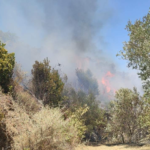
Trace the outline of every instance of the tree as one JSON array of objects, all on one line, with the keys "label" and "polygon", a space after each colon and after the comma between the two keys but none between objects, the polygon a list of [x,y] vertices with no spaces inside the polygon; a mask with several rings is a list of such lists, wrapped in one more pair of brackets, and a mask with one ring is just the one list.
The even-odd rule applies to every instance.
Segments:
[{"label": "tree", "polygon": [[97,80],[94,78],[93,77],[92,72],[90,70],[84,71],[80,69],[77,69],[76,71],[76,75],[77,75],[80,88],[82,90],[87,93],[90,92],[91,92],[95,95],[98,95],[99,93]]},{"label": "tree", "polygon": [[116,93],[115,98],[116,98],[114,102],[113,101],[113,106],[111,103],[112,108],[110,113],[111,113],[112,116],[111,121],[109,125],[111,132],[112,130],[113,136],[116,138],[120,138],[121,136],[122,142],[122,143],[131,142],[136,142],[141,138],[140,135],[141,129],[142,131],[140,117],[142,113],[143,103],[142,99],[135,88],[134,87],[133,91],[129,89],[121,88]]},{"label": "tree", "polygon": [[139,70],[139,74],[138,72],[139,77],[143,80],[143,85],[144,89],[148,89],[150,86],[150,23],[150,13],[149,13],[145,16],[144,16],[142,20],[136,20],[136,21],[133,25],[129,20],[127,27],[126,25],[126,30],[127,30],[129,34],[128,34],[130,38],[128,42],[124,42],[124,46],[122,52],[121,50],[119,54],[116,55],[122,56],[123,59],[128,60],[128,67],[133,67],[131,68]]},{"label": "tree", "polygon": [[[66,101],[64,101],[64,105],[65,105],[67,110],[72,113],[73,112],[77,112],[75,111],[81,108],[84,108],[85,104],[88,108],[88,110],[82,117],[82,118],[84,121],[85,125],[87,129],[86,131],[86,135],[85,137],[86,139],[94,141],[101,140],[104,129],[106,126],[106,121],[104,117],[104,111],[100,106],[100,101],[96,100],[95,96],[92,92],[86,93],[85,92],[80,90],[81,91],[76,91],[70,86],[65,85],[65,87],[63,93],[66,98]],[[68,114],[65,114],[65,120],[68,116]],[[93,136],[94,134],[94,138]]]},{"label": "tree", "polygon": [[[86,134],[88,138],[89,135],[91,138],[95,138],[91,136],[93,135],[91,134],[95,134],[96,137],[97,135],[97,140],[102,140],[103,136],[104,129],[106,126],[106,121],[104,117],[105,112],[100,106],[100,101],[98,100],[96,100],[95,95],[91,92],[86,96],[84,101],[82,101],[82,105],[87,104],[87,105],[89,108],[89,109],[85,114],[84,116],[85,120],[85,125],[87,126],[87,130]],[[79,95],[79,99],[81,100],[83,98],[81,97],[80,96],[82,96],[82,93],[77,94]]]},{"label": "tree", "polygon": [[33,77],[32,78],[32,82],[33,88],[32,86],[33,92],[37,98],[43,100],[44,104],[46,105],[46,104],[58,106],[58,105],[61,100],[61,93],[63,89],[64,84],[61,79],[59,75],[58,71],[53,69],[51,71],[51,66],[49,65],[49,61],[48,59],[44,59],[44,61],[42,62],[35,61],[35,64],[33,66],[32,73]]},{"label": "tree", "polygon": [[129,20],[127,27],[126,25],[126,30],[127,30],[129,34],[128,34],[130,38],[128,42],[124,42],[124,45],[123,50],[116,56],[121,56],[123,59],[128,60],[128,67],[131,67],[138,70],[138,74],[141,79],[143,82],[143,87],[145,91],[144,98],[143,97],[144,102],[143,109],[143,114],[141,118],[143,126],[144,127],[150,127],[149,125],[150,123],[150,116],[149,118],[150,110],[149,108],[150,104],[150,61],[150,12],[148,12],[148,14],[141,19],[143,20],[136,20],[136,21],[133,25]]},{"label": "tree", "polygon": [[15,62],[15,54],[13,53],[8,53],[8,52],[5,48],[5,44],[4,44],[0,42],[0,85],[3,89],[6,94],[9,91],[10,85],[12,78],[13,70]]}]

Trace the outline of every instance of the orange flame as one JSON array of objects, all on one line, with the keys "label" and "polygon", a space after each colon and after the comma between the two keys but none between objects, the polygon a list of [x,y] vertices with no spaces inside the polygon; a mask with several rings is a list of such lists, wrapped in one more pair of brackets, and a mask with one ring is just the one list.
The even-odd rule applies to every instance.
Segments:
[{"label": "orange flame", "polygon": [[115,90],[113,89],[111,89],[109,81],[109,78],[114,76],[114,74],[112,74],[109,70],[103,78],[102,77],[101,83],[105,86],[107,94],[108,93],[111,91],[113,91],[115,94]]},{"label": "orange flame", "polygon": [[111,77],[113,77],[115,75],[113,74],[109,71],[108,71],[106,75],[106,76]]}]

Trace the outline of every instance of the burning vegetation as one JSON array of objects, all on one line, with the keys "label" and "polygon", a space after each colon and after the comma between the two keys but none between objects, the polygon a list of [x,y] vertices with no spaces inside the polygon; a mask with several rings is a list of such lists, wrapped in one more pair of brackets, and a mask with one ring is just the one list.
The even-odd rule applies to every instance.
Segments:
[{"label": "burning vegetation", "polygon": [[107,94],[108,93],[111,91],[115,92],[116,91],[112,88],[111,87],[109,80],[110,79],[115,75],[113,74],[112,74],[109,70],[103,78],[102,77],[101,83],[105,86]]}]

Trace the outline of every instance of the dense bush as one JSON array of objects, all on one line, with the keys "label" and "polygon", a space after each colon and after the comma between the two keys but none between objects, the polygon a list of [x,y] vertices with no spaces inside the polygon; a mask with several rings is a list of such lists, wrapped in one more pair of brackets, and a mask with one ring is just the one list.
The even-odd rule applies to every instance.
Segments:
[{"label": "dense bush", "polygon": [[23,90],[24,89],[20,86],[16,86],[15,89],[16,96],[15,97],[15,101],[20,107],[21,108],[26,111],[27,114],[32,115],[36,113],[41,109],[42,105],[42,103],[41,105],[39,101],[38,103],[38,100],[27,92]]},{"label": "dense bush", "polygon": [[115,97],[115,101],[111,102],[110,112],[111,118],[110,122],[107,125],[107,131],[111,133],[112,137],[112,139],[116,141],[116,142],[127,143],[135,143],[142,139],[143,137],[143,135],[142,135],[144,131],[142,127],[140,116],[142,115],[143,111],[143,101],[139,94],[135,88],[133,90],[121,88],[116,93]]},{"label": "dense bush", "polygon": [[77,134],[80,140],[82,140],[85,136],[85,134],[87,130],[87,126],[85,124],[85,118],[83,117],[86,112],[87,114],[87,112],[89,108],[88,108],[86,104],[84,107],[75,108],[75,111],[73,112],[69,110],[68,109],[65,113],[65,115],[67,115],[69,119],[70,117],[70,124],[74,126],[77,130]]},{"label": "dense bush", "polygon": [[64,121],[62,114],[59,108],[55,108],[55,109],[46,107],[48,108],[44,108],[33,116],[31,122],[33,122],[33,126],[31,131],[30,129],[30,132],[25,132],[15,138],[20,142],[15,142],[13,146],[15,150],[27,149],[32,150],[70,150],[74,149],[77,144],[79,143],[80,139],[78,135],[78,130],[74,123],[73,122],[74,119],[72,118],[69,119]]},{"label": "dense bush", "polygon": [[104,116],[105,112],[100,106],[100,101],[98,100],[96,100],[96,98],[92,92],[91,92],[87,94],[86,93],[82,91],[78,91],[78,92],[74,90],[71,86],[67,86],[67,84],[64,89],[63,93],[66,97],[66,101],[63,102],[66,103],[66,107],[68,108],[70,112],[74,112],[79,109],[80,111],[80,108],[85,106],[85,104],[88,108],[88,110],[84,114],[82,117],[83,121],[84,119],[84,124],[86,127],[85,138],[86,140],[90,140],[92,139],[91,135],[95,133],[98,139],[96,139],[93,141],[102,139],[103,137],[102,133],[104,132],[104,128],[106,127],[106,121]]},{"label": "dense bush", "polygon": [[11,89],[10,83],[12,79],[13,70],[15,62],[15,60],[14,53],[10,53],[9,55],[8,51],[4,48],[5,46],[6,45],[0,42],[0,85],[3,89],[6,94],[9,90],[10,87]]},{"label": "dense bush", "polygon": [[58,71],[53,69],[51,71],[51,66],[49,64],[49,60],[45,58],[43,62],[38,62],[37,60],[33,66],[32,73],[32,88],[33,92],[38,99],[43,100],[43,101],[45,105],[48,104],[52,106],[58,106],[60,101],[61,101],[61,93],[63,89],[64,84],[61,79],[59,75]]}]

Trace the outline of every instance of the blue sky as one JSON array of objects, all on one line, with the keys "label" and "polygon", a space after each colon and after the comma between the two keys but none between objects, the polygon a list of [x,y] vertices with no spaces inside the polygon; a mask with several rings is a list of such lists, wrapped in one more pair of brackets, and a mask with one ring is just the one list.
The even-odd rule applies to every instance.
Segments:
[{"label": "blue sky", "polygon": [[125,67],[127,66],[127,65],[126,61],[122,60],[117,57],[116,56],[116,52],[117,54],[119,50],[122,50],[123,44],[124,41],[128,41],[129,39],[129,37],[127,32],[125,29],[126,26],[128,21],[131,20],[132,24],[133,23],[138,19],[140,19],[148,13],[150,5],[150,1],[148,0],[111,0],[110,3],[111,1],[110,7],[111,5],[114,10],[114,14],[112,19],[110,22],[108,29],[106,27],[105,31],[107,30],[105,37],[108,43],[108,47],[110,47],[107,49],[110,54],[111,52],[111,54],[117,63],[119,63],[121,68],[125,69],[129,69]]}]

